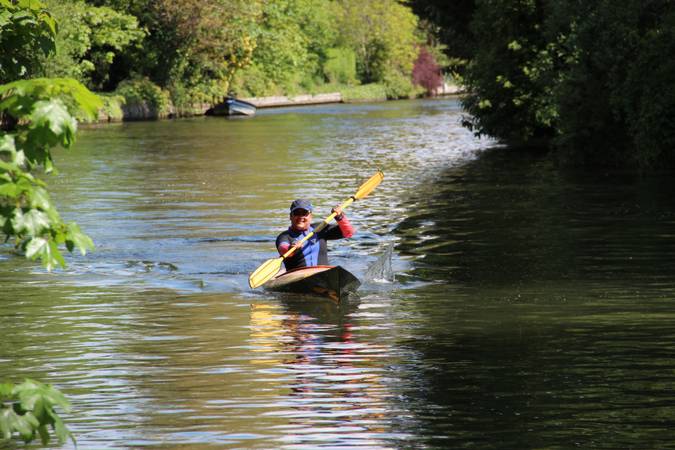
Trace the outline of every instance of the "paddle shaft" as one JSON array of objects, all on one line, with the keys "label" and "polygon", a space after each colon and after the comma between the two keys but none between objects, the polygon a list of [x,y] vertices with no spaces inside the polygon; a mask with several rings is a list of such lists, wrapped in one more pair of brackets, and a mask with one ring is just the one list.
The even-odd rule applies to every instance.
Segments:
[{"label": "paddle shaft", "polygon": [[[319,225],[311,232],[302,239],[297,243],[292,246],[281,258],[283,260],[290,256],[308,240],[314,235],[330,224],[331,221],[335,218],[337,214],[333,212]],[[356,197],[352,196],[340,205],[340,209],[343,210],[353,203]]]}]

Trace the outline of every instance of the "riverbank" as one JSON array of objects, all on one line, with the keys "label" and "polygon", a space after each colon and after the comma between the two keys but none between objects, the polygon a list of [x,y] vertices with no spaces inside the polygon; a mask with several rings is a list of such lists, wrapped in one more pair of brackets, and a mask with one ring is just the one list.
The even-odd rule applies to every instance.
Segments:
[{"label": "riverbank", "polygon": [[[104,106],[99,112],[96,123],[148,120],[155,120],[171,118],[202,116],[215,105],[209,103],[195,103],[186,107],[177,107],[173,105],[167,96],[145,98],[137,96],[111,95],[103,94]],[[340,92],[309,94],[304,94],[293,96],[276,96],[241,98],[246,101],[253,104],[258,108],[267,108],[338,103],[358,103],[363,102],[386,101],[387,97],[385,89],[378,85],[365,85],[346,89]],[[457,85],[446,83],[434,92],[436,96],[455,95],[463,93],[463,89]]]}]

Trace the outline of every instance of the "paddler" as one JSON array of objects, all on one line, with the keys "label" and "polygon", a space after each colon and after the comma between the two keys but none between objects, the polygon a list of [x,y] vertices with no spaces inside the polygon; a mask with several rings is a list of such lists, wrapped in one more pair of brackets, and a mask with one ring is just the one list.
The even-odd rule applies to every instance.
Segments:
[{"label": "paddler", "polygon": [[290,220],[291,224],[288,229],[280,234],[276,240],[276,245],[280,255],[284,255],[292,246],[298,247],[292,255],[284,259],[284,263],[287,270],[303,267],[321,265],[328,265],[327,248],[326,240],[333,240],[352,237],[355,231],[353,227],[339,206],[333,207],[332,212],[336,214],[335,219],[337,223],[329,224],[302,244],[299,243],[303,238],[314,230],[319,224],[312,224],[313,213],[313,206],[309,200],[303,199],[296,199],[290,205]]}]

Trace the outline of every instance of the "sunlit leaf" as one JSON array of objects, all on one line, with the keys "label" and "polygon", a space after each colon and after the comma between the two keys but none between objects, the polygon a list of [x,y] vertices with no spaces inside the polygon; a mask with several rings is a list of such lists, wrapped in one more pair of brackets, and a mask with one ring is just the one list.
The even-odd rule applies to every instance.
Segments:
[{"label": "sunlit leaf", "polygon": [[12,223],[14,230],[20,233],[25,233],[31,236],[38,236],[45,230],[49,229],[51,224],[48,215],[38,209],[32,209],[25,213],[18,209],[17,209]]},{"label": "sunlit leaf", "polygon": [[13,136],[8,134],[4,134],[0,139],[0,152],[8,153],[11,155],[16,155],[16,150],[15,141]]},{"label": "sunlit leaf", "polygon": [[28,258],[35,259],[39,257],[42,258],[42,254],[43,255],[50,250],[48,250],[49,246],[48,242],[45,238],[33,237],[28,243],[26,247],[26,257]]},{"label": "sunlit leaf", "polygon": [[18,194],[17,193],[17,187],[15,183],[11,182],[6,182],[1,184],[0,185],[0,196],[3,196],[11,198],[16,198]]},{"label": "sunlit leaf", "polygon": [[[41,187],[35,187],[32,194],[30,201],[30,205],[34,208],[40,208],[45,211],[48,211],[52,206],[50,198],[47,190]],[[52,216],[49,218],[53,220]]]},{"label": "sunlit leaf", "polygon": [[75,247],[80,251],[82,255],[85,255],[87,250],[93,250],[95,246],[91,238],[87,235],[82,232],[79,227],[76,223],[72,223],[68,225],[67,232],[66,243],[70,252],[72,252]]},{"label": "sunlit leaf", "polygon": [[15,413],[11,410],[6,408],[0,408],[0,438],[6,440],[10,440],[12,433],[12,424],[10,416]]},{"label": "sunlit leaf", "polygon": [[13,385],[9,383],[0,383],[0,402],[1,402],[7,399],[12,395],[13,389]]},{"label": "sunlit leaf", "polygon": [[[68,148],[73,142],[77,126],[76,120],[71,116],[66,107],[61,100],[57,99],[46,101],[40,101],[36,102],[30,118],[32,122],[31,137],[40,137],[44,140],[45,144],[52,145],[58,143]],[[47,130],[52,133],[50,135]]]}]

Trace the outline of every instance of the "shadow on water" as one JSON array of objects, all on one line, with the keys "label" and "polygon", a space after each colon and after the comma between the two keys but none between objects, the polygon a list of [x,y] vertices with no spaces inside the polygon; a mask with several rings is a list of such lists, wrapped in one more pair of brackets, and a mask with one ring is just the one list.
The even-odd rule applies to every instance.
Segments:
[{"label": "shadow on water", "polygon": [[471,445],[481,448],[661,448],[672,444],[675,410],[671,388],[675,366],[673,341],[675,285],[671,270],[675,262],[675,236],[669,230],[675,222],[672,177],[641,177],[628,173],[559,170],[543,156],[495,150],[461,167],[449,168],[409,202],[409,216],[395,229],[400,239],[396,250],[414,261],[406,278],[427,280],[430,284],[407,291],[407,301],[400,304],[400,327],[410,330],[399,338],[399,352],[411,355],[401,385],[404,396],[419,419],[418,432],[434,449]]},{"label": "shadow on water", "polygon": [[436,180],[419,190],[411,201],[411,212],[395,230],[402,239],[397,249],[403,254],[416,259],[412,276],[427,280],[441,280],[459,284],[486,285],[551,280],[605,280],[628,279],[641,283],[667,282],[671,275],[662,269],[675,263],[675,241],[672,234],[663,231],[675,222],[675,199],[671,194],[675,188],[673,177],[657,176],[642,177],[629,173],[557,170],[543,155],[517,153],[496,149],[463,166],[451,168],[440,174]]}]

